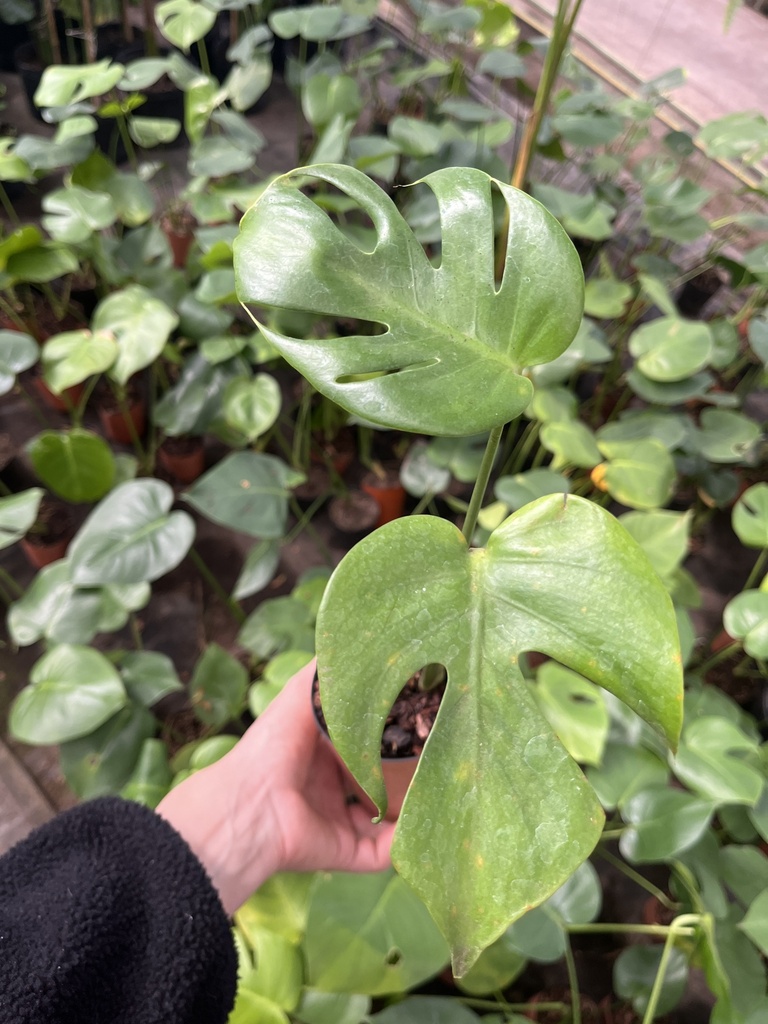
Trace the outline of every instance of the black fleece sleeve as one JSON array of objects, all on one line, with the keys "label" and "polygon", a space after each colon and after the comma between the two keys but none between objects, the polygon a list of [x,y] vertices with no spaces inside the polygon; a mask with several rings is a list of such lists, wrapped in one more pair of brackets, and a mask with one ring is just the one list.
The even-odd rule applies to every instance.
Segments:
[{"label": "black fleece sleeve", "polygon": [[214,887],[189,847],[165,820],[139,804],[109,797],[88,802],[56,817],[0,858],[0,1024],[224,1024],[233,1004],[236,986],[237,964],[229,923]]}]

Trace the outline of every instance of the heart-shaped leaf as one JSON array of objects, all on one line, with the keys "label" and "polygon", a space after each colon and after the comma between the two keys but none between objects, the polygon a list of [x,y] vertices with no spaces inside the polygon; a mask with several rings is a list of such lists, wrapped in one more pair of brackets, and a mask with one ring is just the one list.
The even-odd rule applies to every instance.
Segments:
[{"label": "heart-shaped leaf", "polygon": [[99,632],[111,632],[125,625],[129,612],[145,605],[149,598],[149,588],[144,585],[127,587],[117,586],[89,589],[76,588],[70,577],[70,567],[67,561],[57,561],[41,570],[23,596],[11,606],[8,616],[8,629],[14,643],[24,647],[43,638],[53,643],[65,642],[87,644]]},{"label": "heart-shaped leaf", "polygon": [[239,379],[231,382],[224,393],[223,402],[223,414],[228,425],[241,433],[251,442],[266,432],[274,423],[279,415],[281,404],[281,395],[280,388],[276,380],[268,374],[260,373],[249,379]]},{"label": "heart-shaped leaf", "polygon": [[129,121],[128,125],[130,136],[136,144],[144,148],[151,148],[158,145],[172,143],[178,136],[181,129],[181,123],[173,118],[154,118],[139,116],[134,116]]},{"label": "heart-shaped leaf", "polygon": [[279,652],[291,649],[310,651],[314,650],[314,633],[313,624],[314,616],[307,604],[293,597],[281,597],[264,601],[246,620],[238,636],[238,642],[252,652],[259,658],[264,660]]},{"label": "heart-shaped leaf", "polygon": [[130,584],[155,580],[180,563],[193,543],[195,524],[187,513],[180,511],[168,512],[174,500],[173,490],[159,480],[141,479],[122,484],[97,506],[86,520],[69,549],[69,559],[73,581],[80,586],[98,586],[111,583]]},{"label": "heart-shaped leaf", "polygon": [[697,436],[699,450],[709,461],[717,463],[736,463],[748,461],[752,458],[755,447],[761,436],[760,427],[755,421],[737,412],[725,409],[707,409],[702,412],[700,420],[701,429]]},{"label": "heart-shaped leaf", "polygon": [[541,445],[556,456],[552,462],[552,468],[557,469],[568,465],[591,469],[601,461],[601,454],[591,430],[579,420],[555,420],[545,424],[540,431]]},{"label": "heart-shaped leaf", "polygon": [[503,502],[513,511],[536,499],[550,494],[570,492],[570,482],[560,474],[548,469],[533,469],[523,473],[500,477],[494,486],[494,493],[497,499]]},{"label": "heart-shaped leaf", "polygon": [[654,862],[668,860],[695,845],[706,831],[716,806],[710,801],[700,799],[680,790],[668,788],[648,788],[636,794],[626,801],[622,809],[622,815],[627,823],[627,827],[619,843],[624,857],[634,863]]},{"label": "heart-shaped leaf", "polygon": [[239,452],[229,456],[198,480],[185,495],[185,499],[206,517],[221,524],[259,538],[276,539],[284,536],[289,488],[300,482],[303,476],[292,469],[277,457],[254,452]]},{"label": "heart-shaped leaf", "polygon": [[768,657],[768,591],[760,590],[745,590],[730,601],[725,609],[723,619],[724,627],[729,635],[743,641],[745,651],[753,657],[763,659]]},{"label": "heart-shaped leaf", "polygon": [[[350,412],[382,425],[439,435],[467,435],[500,425],[516,417],[530,401],[531,387],[521,368],[550,360],[568,347],[581,322],[582,276],[576,252],[555,219],[531,198],[473,168],[449,168],[424,178],[439,204],[442,227],[441,266],[435,269],[389,197],[359,170],[338,165],[318,165],[278,177],[246,215],[233,251],[239,296],[243,302],[360,319],[380,326],[384,333],[306,340],[292,338],[260,325],[265,336],[316,388]],[[361,251],[301,189],[309,176],[342,189],[373,221],[378,239],[372,251]],[[501,192],[511,215],[504,279],[498,290],[494,282],[492,184]]]},{"label": "heart-shaped leaf", "polygon": [[[616,994],[630,1002],[638,1015],[645,1013],[652,991],[656,988],[658,974],[662,967],[662,957],[665,952],[662,946],[642,946],[636,945],[623,950],[615,961],[613,972],[613,983]],[[657,994],[656,1015],[666,1014],[678,1004],[684,993],[688,977],[688,961],[682,950],[672,947],[664,964],[664,974]]]},{"label": "heart-shaped leaf", "polygon": [[212,643],[205,650],[196,665],[190,685],[190,693],[197,717],[207,725],[220,728],[231,720],[237,719],[244,709],[246,692],[248,683],[248,673],[245,667],[230,654],[217,644]]},{"label": "heart-shaped leaf", "polygon": [[706,366],[710,360],[713,344],[711,332],[705,323],[686,321],[678,317],[666,316],[643,325],[634,331],[629,342],[630,353],[635,357],[639,370],[651,380],[664,383],[685,380]]},{"label": "heart-shaped leaf", "polygon": [[9,726],[11,734],[21,741],[34,744],[58,744],[86,735],[103,724],[126,704],[127,696],[117,671],[102,654],[91,648],[61,643],[36,662],[30,674],[30,684],[19,694],[11,708]]},{"label": "heart-shaped leaf", "polygon": [[[398,869],[422,897],[452,945],[454,966],[460,973],[520,914],[552,893],[589,853],[600,834],[602,813],[594,795],[541,716],[516,665],[521,651],[540,650],[618,695],[675,743],[682,715],[682,686],[676,620],[667,594],[639,548],[609,513],[582,499],[558,495],[540,499],[516,513],[492,534],[487,549],[470,551],[454,525],[427,516],[402,519],[385,526],[354,547],[334,573],[318,617],[317,640],[323,708],[333,740],[350,769],[381,810],[387,804],[377,756],[384,721],[402,685],[425,663],[445,664],[449,684],[400,816],[393,854]],[[633,593],[631,608],[621,595]]]},{"label": "heart-shaped leaf", "polygon": [[138,761],[144,742],[154,735],[156,724],[154,717],[144,708],[134,705],[129,705],[119,711],[96,731],[81,738],[62,744],[60,754],[62,771],[70,787],[83,800],[116,793],[126,784]]},{"label": "heart-shaped leaf", "polygon": [[749,547],[762,548],[768,548],[768,483],[758,483],[747,489],[735,504],[732,515],[732,523],[734,531],[742,542]]},{"label": "heart-shaped leaf", "polygon": [[18,494],[8,496],[0,499],[0,550],[11,545],[23,537],[35,521],[44,491],[40,488],[31,488]]},{"label": "heart-shaped leaf", "polygon": [[46,431],[36,436],[27,447],[36,473],[42,482],[52,491],[66,500],[74,503],[91,502],[98,500],[108,493],[114,483],[115,467],[112,451],[102,437],[89,431],[77,428],[64,432]]},{"label": "heart-shaped leaf", "polygon": [[739,926],[751,939],[764,955],[768,956],[768,889],[765,889],[752,903],[745,917]]},{"label": "heart-shaped leaf", "polygon": [[192,44],[202,39],[212,28],[216,19],[215,12],[196,0],[166,0],[155,7],[155,19],[160,30],[166,39],[174,45],[186,52]]},{"label": "heart-shaped leaf", "polygon": [[665,510],[628,512],[619,519],[621,523],[642,547],[654,568],[663,579],[670,577],[680,566],[687,555],[691,522],[691,512],[681,513]]},{"label": "heart-shaped leaf", "polygon": [[9,392],[14,385],[16,376],[33,365],[39,357],[39,347],[32,337],[19,331],[0,330],[0,396]]},{"label": "heart-shaped leaf", "polygon": [[603,806],[607,810],[622,807],[624,803],[641,790],[654,786],[664,787],[670,774],[666,764],[649,750],[639,746],[628,746],[623,743],[609,742],[605,748],[601,765],[597,768],[589,768],[587,776]]},{"label": "heart-shaped leaf", "polygon": [[[758,744],[735,725],[720,717],[709,716],[696,719],[686,727],[673,766],[675,773],[690,789],[713,802],[730,804],[737,803],[753,806],[763,790],[764,778],[757,764]],[[751,765],[745,755],[753,755]]]},{"label": "heart-shaped leaf", "polygon": [[118,347],[111,334],[104,332],[92,332],[88,329],[59,334],[49,339],[44,346],[41,359],[46,383],[54,393],[59,394],[66,389],[80,383],[90,376],[102,373],[111,366],[118,354]]},{"label": "heart-shaped leaf", "polygon": [[654,438],[634,442],[599,440],[599,448],[609,461],[596,467],[592,474],[592,481],[598,489],[609,492],[616,500],[630,507],[640,509],[652,509],[664,505],[670,496],[676,476],[675,463],[665,445]]},{"label": "heart-shaped leaf", "polygon": [[151,707],[164,697],[183,688],[171,659],[159,652],[147,651],[128,652],[122,660],[120,669],[124,684],[131,699],[148,708]]},{"label": "heart-shaped leaf", "polygon": [[152,363],[160,354],[172,330],[176,327],[179,318],[165,303],[153,297],[149,291],[140,285],[131,285],[121,291],[115,292],[100,302],[94,313],[92,324],[94,332],[100,331],[111,334],[116,340],[118,347],[118,356],[111,369],[111,376],[123,386],[133,374]]},{"label": "heart-shaped leaf", "polygon": [[235,585],[232,596],[237,600],[247,597],[263,589],[274,577],[280,558],[280,546],[275,540],[263,540],[256,544],[248,553]]}]

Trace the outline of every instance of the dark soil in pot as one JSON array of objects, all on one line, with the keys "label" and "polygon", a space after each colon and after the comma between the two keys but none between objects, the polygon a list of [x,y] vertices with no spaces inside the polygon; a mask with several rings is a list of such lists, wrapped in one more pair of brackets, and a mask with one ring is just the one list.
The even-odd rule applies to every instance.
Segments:
[{"label": "dark soil in pot", "polygon": [[32,565],[39,569],[63,557],[74,534],[74,524],[72,514],[65,505],[53,498],[44,497],[41,503],[36,521],[21,543],[27,557]]},{"label": "dark soil in pot", "polygon": [[164,440],[157,452],[158,460],[164,469],[177,480],[183,483],[191,483],[201,475],[205,467],[205,453],[203,441],[200,437],[169,437]]},{"label": "dark soil in pot", "polygon": [[726,273],[720,267],[709,267],[685,283],[680,290],[675,300],[678,310],[684,317],[692,318],[698,318],[707,302],[722,288],[726,280]]},{"label": "dark soil in pot", "polygon": [[337,539],[342,546],[351,546],[376,527],[380,514],[379,507],[375,499],[362,491],[353,490],[342,496],[335,497],[330,503],[328,511],[330,520],[337,533]]},{"label": "dark soil in pot", "polygon": [[316,464],[311,464],[306,473],[306,479],[293,489],[293,493],[301,508],[306,509],[320,498],[331,494],[332,488],[330,472],[324,465]]}]

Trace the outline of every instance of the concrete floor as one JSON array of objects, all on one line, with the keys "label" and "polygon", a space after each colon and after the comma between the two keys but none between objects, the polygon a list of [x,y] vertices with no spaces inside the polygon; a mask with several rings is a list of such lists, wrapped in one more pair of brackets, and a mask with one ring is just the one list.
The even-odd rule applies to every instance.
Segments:
[{"label": "concrete floor", "polygon": [[[733,112],[755,109],[768,116],[768,18],[746,7],[737,11],[727,33],[724,28],[727,0],[584,0],[575,28],[574,52],[588,57],[590,63],[605,66],[611,63],[641,81],[647,81],[674,68],[683,67],[687,73],[687,83],[672,93],[671,102],[687,118],[699,125]],[[506,0],[521,17],[547,22],[557,7],[557,0]]]}]

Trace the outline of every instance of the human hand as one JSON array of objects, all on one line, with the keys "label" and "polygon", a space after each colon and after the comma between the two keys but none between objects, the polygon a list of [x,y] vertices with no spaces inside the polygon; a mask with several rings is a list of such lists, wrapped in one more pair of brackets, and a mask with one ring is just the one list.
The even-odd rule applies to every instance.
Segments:
[{"label": "human hand", "polygon": [[372,824],[375,808],[369,803],[348,802],[355,785],[317,726],[311,707],[311,687],[315,665],[314,661],[295,676],[227,756],[180,784],[163,800],[157,810],[183,836],[204,865],[230,914],[269,876],[281,870],[309,871],[314,870],[374,871],[386,868],[395,825],[388,823]]}]

